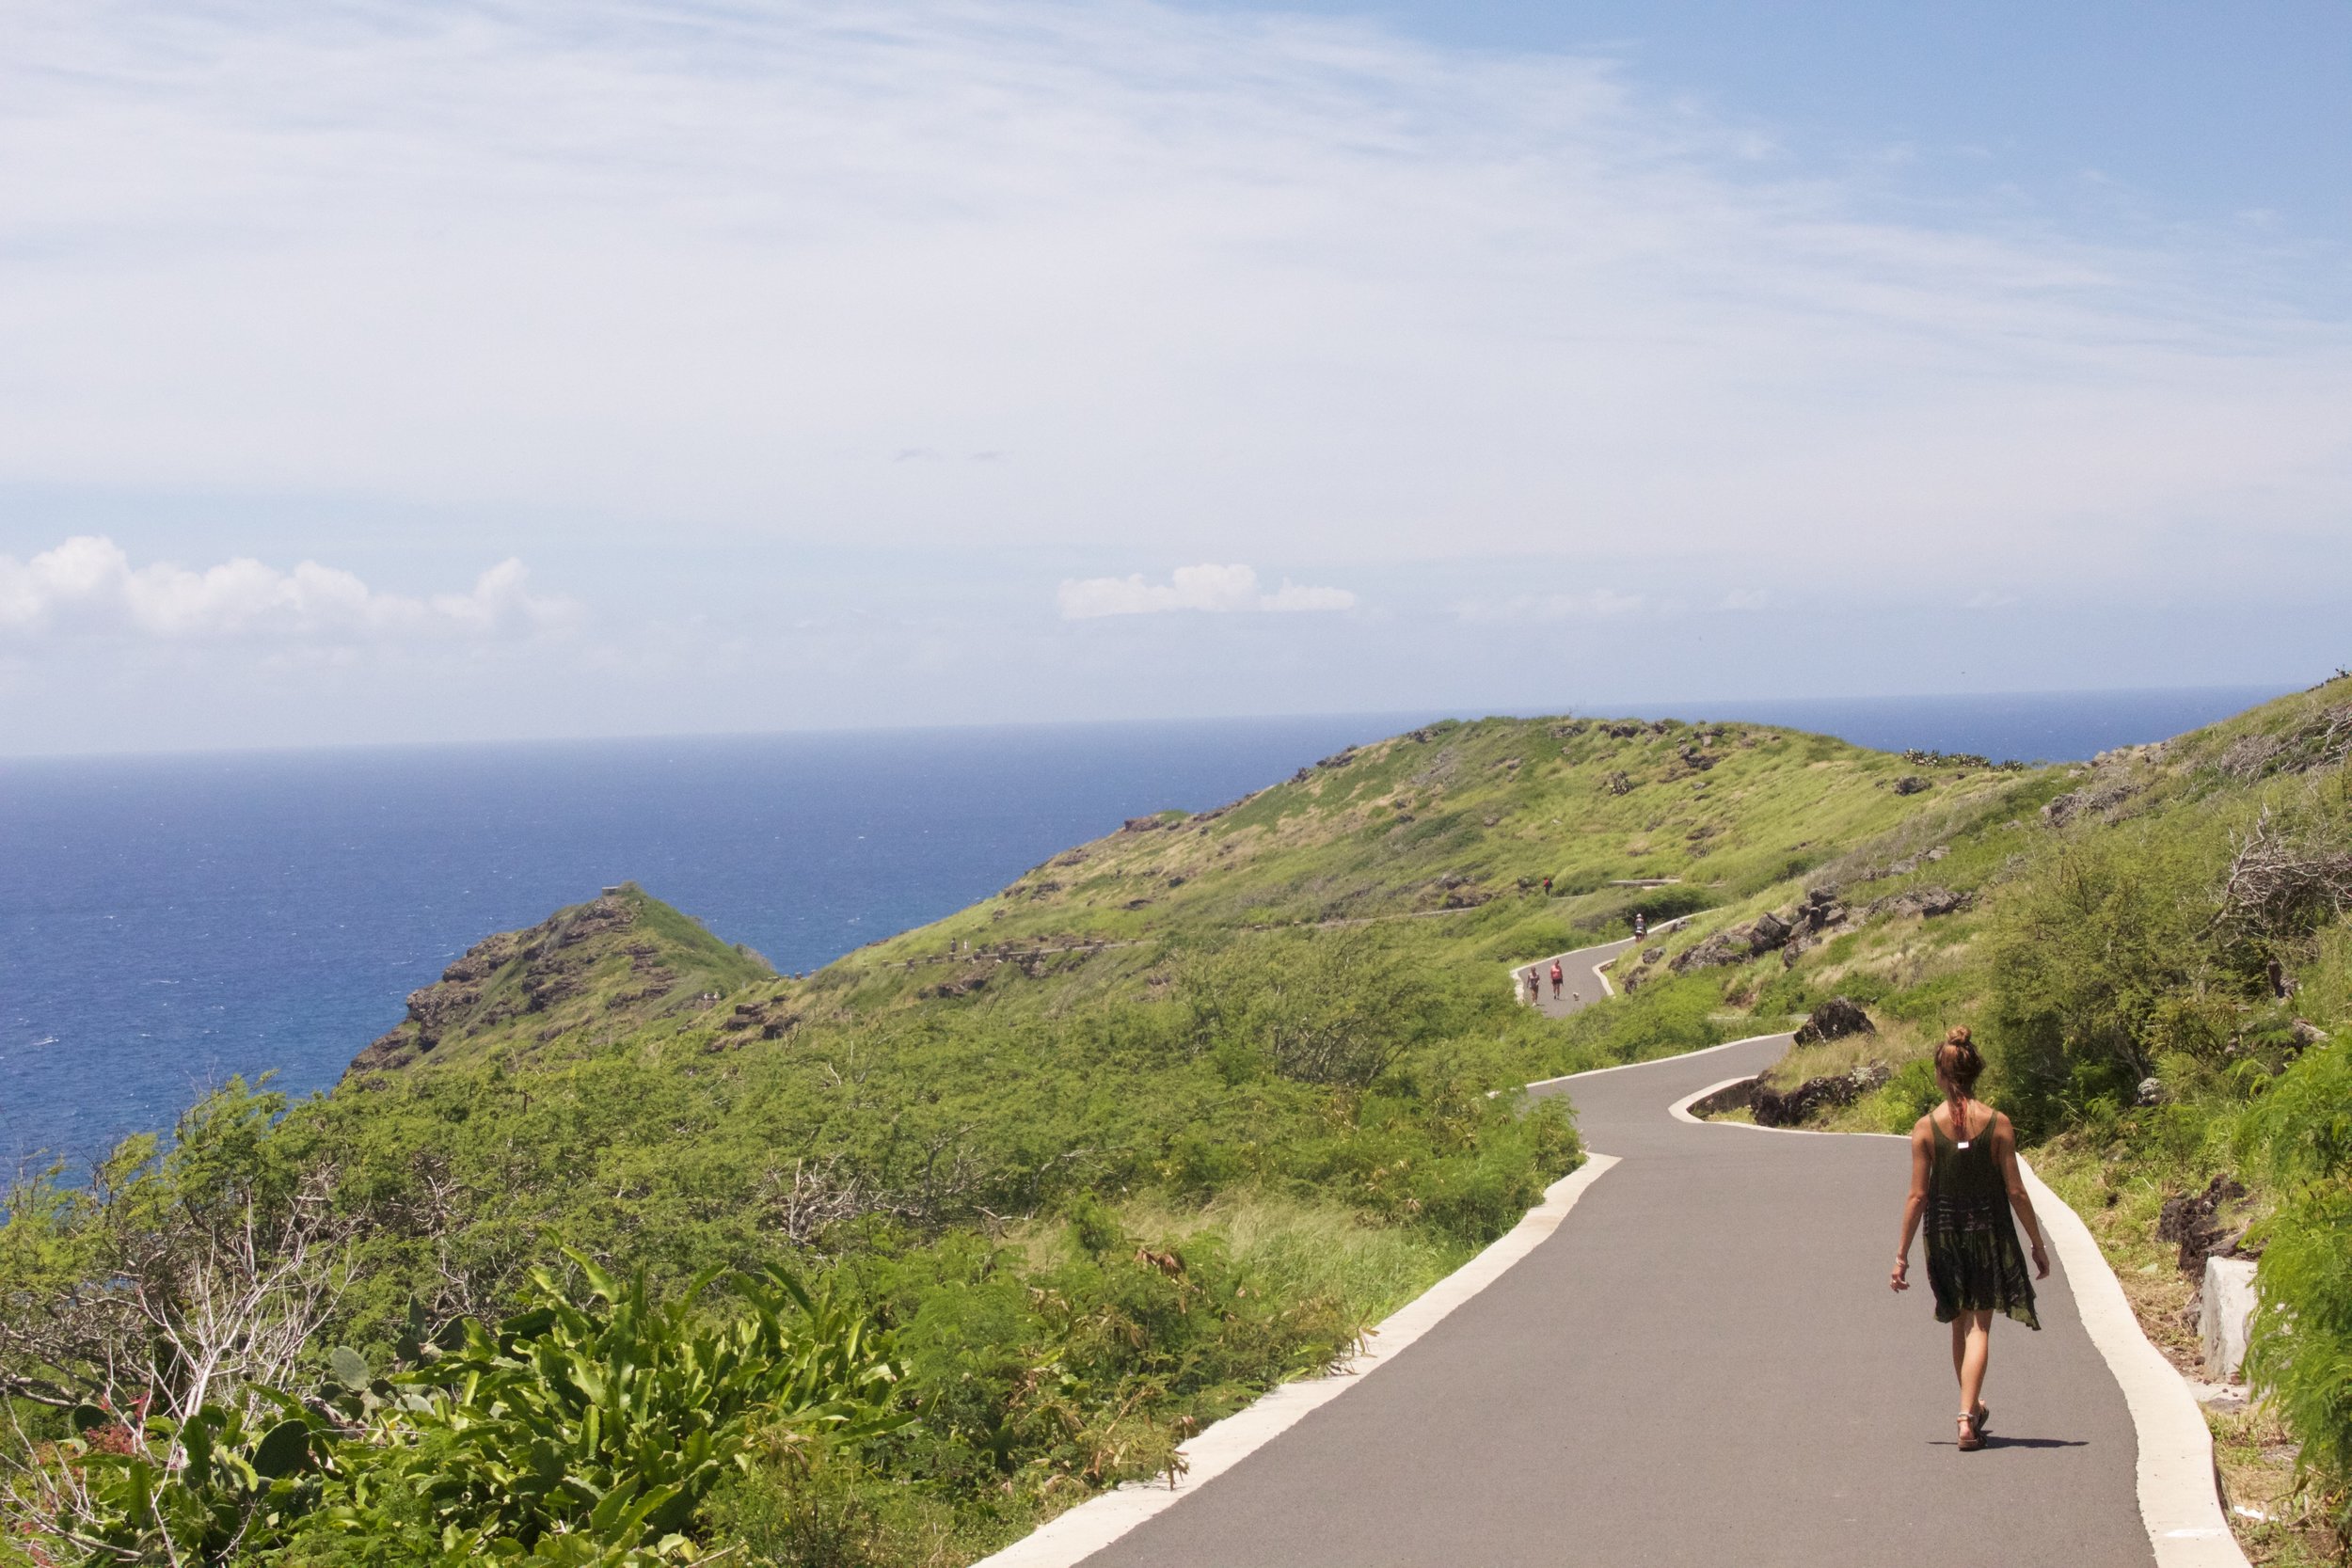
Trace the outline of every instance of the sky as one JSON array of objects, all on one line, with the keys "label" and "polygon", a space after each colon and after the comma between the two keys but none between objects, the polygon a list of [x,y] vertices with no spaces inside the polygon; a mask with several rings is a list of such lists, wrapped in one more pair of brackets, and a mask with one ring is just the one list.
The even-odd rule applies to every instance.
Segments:
[{"label": "sky", "polygon": [[0,53],[0,754],[1335,711],[1536,711],[1679,700],[2310,683],[2352,655],[2352,8],[2328,3],[1921,7],[1386,0],[1260,3],[272,4],[17,0]]}]

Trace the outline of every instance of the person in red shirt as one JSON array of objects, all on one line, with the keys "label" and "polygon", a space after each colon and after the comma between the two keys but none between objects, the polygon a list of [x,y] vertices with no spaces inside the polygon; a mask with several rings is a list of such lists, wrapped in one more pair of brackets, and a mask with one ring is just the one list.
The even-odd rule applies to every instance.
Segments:
[{"label": "person in red shirt", "polygon": [[1557,999],[1561,996],[1564,975],[1560,962],[1556,959],[1550,964],[1549,976],[1552,998]]}]

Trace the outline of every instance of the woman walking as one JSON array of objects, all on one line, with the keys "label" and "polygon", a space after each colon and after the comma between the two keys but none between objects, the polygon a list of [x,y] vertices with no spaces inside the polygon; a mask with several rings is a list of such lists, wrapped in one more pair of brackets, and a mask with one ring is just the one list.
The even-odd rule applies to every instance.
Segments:
[{"label": "woman walking", "polygon": [[2013,1130],[2009,1118],[1972,1096],[1983,1064],[1966,1027],[1956,1027],[1935,1053],[1934,1067],[1945,1101],[1920,1118],[1911,1133],[1913,1177],[1890,1284],[1895,1291],[1906,1291],[1909,1247],[1924,1218],[1926,1264],[1938,1321],[1951,1324],[1953,1367],[1960,1385],[1959,1448],[1965,1452],[1982,1449],[1990,1411],[1981,1399],[1994,1313],[2004,1313],[2039,1331],[2032,1287],[2011,1219],[2011,1209],[2030,1238],[2033,1278],[2046,1278],[2050,1268],[2037,1219],[2018,1168]]}]

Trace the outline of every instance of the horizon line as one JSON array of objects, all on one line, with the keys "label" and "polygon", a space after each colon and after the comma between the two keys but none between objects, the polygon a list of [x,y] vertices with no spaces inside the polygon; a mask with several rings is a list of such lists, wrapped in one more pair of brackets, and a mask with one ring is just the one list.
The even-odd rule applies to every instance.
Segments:
[{"label": "horizon line", "polygon": [[[1986,702],[2265,693],[2256,703],[2308,689],[2313,682],[2257,681],[2166,686],[2101,687],[1836,695],[1715,697],[1605,704],[1587,702],[1553,708],[1491,706],[1473,714],[1470,704],[1444,712],[1418,706],[1373,709],[1296,710],[1279,713],[1015,720],[930,724],[779,726],[755,729],[663,731],[502,738],[404,738],[290,744],[0,753],[0,767],[21,764],[170,761],[391,752],[518,750],[590,746],[947,734],[974,735],[989,732],[1291,723],[1358,719],[1425,723],[1492,719],[1661,719],[1743,706],[1890,705],[1917,703]],[[2338,669],[2316,685],[2346,673]]]}]

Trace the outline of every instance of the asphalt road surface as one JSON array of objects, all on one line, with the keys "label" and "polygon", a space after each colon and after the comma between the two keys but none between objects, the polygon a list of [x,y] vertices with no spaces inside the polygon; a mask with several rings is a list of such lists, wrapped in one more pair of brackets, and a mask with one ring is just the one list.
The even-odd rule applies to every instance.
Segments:
[{"label": "asphalt road surface", "polygon": [[1421,1339],[1236,1466],[1085,1560],[1092,1568],[1360,1568],[1504,1565],[1710,1568],[1937,1563],[2103,1568],[2153,1563],[2135,1497],[2135,1435],[2121,1391],[2082,1328],[2061,1273],[2041,1285],[2042,1333],[1996,1319],[1986,1394],[1993,1414],[1985,1450],[1959,1453],[1947,1330],[1936,1323],[1915,1253],[1914,1291],[1897,1297],[1885,1284],[1908,1172],[1905,1146],[1888,1138],[1795,1135],[1672,1119],[1668,1105],[1716,1082],[1761,1070],[1784,1051],[1784,1037],[1564,1081],[1589,1148],[1618,1156],[1548,1241]]}]

